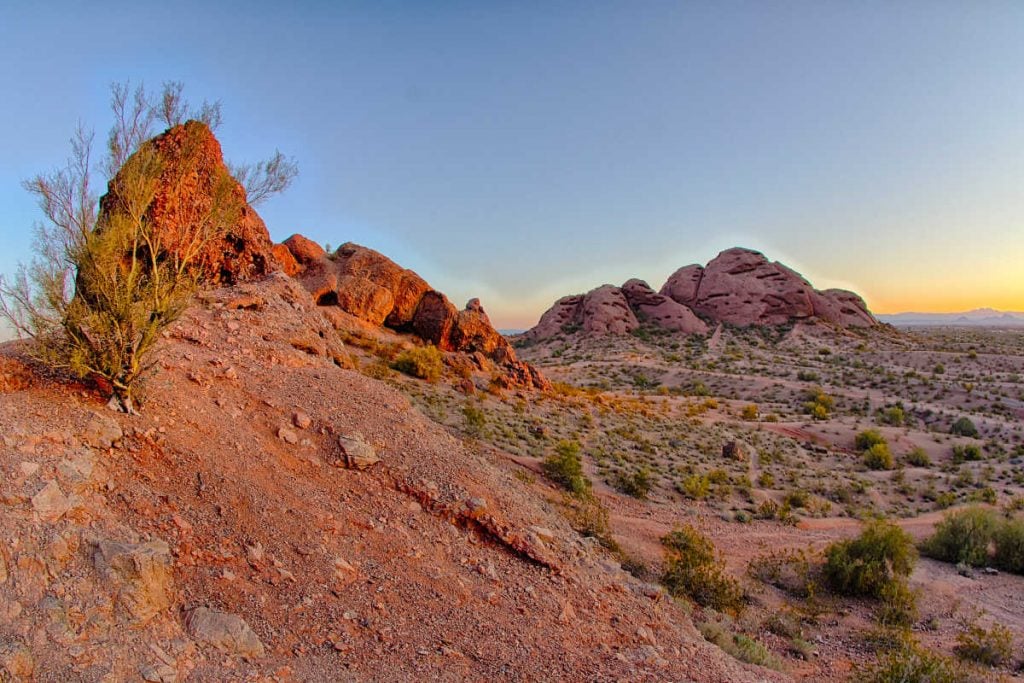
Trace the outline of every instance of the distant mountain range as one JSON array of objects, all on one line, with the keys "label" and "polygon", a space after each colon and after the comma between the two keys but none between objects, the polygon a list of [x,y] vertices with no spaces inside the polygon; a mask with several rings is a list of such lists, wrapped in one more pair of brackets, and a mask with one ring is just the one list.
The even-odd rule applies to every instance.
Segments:
[{"label": "distant mountain range", "polygon": [[982,308],[969,311],[956,313],[933,313],[909,312],[887,315],[881,314],[876,316],[879,321],[897,326],[964,326],[987,327],[1024,327],[1024,312],[1016,312],[1000,311],[989,308]]}]

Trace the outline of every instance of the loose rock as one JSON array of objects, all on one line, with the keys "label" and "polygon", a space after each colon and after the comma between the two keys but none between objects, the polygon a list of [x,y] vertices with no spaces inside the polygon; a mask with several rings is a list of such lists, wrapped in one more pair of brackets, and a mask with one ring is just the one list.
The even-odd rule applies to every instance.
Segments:
[{"label": "loose rock", "polygon": [[190,611],[186,618],[186,626],[190,635],[198,641],[215,647],[225,652],[250,658],[263,656],[265,651],[263,644],[245,621],[239,616],[202,607]]}]

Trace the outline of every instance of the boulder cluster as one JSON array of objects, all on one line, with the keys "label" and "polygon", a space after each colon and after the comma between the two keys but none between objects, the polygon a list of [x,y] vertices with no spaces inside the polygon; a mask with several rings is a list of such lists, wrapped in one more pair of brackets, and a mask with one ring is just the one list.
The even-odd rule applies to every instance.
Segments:
[{"label": "boulder cluster", "polygon": [[[199,242],[203,248],[193,263],[198,278],[207,286],[231,285],[259,278],[279,270],[299,281],[336,328],[388,329],[402,333],[410,333],[448,353],[450,365],[492,373],[507,387],[550,388],[548,381],[534,367],[518,360],[510,344],[492,325],[478,299],[472,299],[462,311],[412,270],[404,269],[376,251],[348,242],[331,255],[314,242],[298,234],[279,244],[274,244],[262,219],[246,201],[245,189],[231,176],[216,137],[205,124],[192,121],[171,128],[147,143],[158,154],[161,172],[152,201],[146,209],[146,218],[154,228],[165,258],[181,258]],[[121,187],[132,182],[124,169],[110,182],[107,193],[101,200],[101,210],[109,212],[125,201]],[[211,240],[196,240],[199,229],[217,236]]]},{"label": "boulder cluster", "polygon": [[760,252],[743,248],[732,248],[722,252],[705,266],[695,265],[684,266],[671,275],[658,293],[642,280],[631,279],[620,287],[604,285],[584,294],[560,298],[526,334],[526,338],[537,341],[577,331],[593,335],[622,334],[633,332],[645,324],[668,331],[686,334],[706,334],[710,324],[723,323],[739,326],[759,326],[782,325],[815,319],[843,327],[870,327],[878,324],[861,297],[852,292],[836,289],[818,291],[797,272],[778,262],[771,262]]}]

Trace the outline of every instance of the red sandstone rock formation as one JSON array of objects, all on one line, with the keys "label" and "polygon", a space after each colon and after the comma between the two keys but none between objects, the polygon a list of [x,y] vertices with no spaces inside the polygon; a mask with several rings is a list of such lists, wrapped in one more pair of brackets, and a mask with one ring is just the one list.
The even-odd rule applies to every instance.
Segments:
[{"label": "red sandstone rock formation", "polygon": [[[337,308],[358,320],[373,326],[385,326],[396,331],[413,333],[444,351],[469,354],[479,369],[484,370],[485,361],[494,361],[508,386],[531,386],[544,389],[551,385],[535,368],[519,361],[507,340],[494,329],[478,299],[471,300],[461,312],[442,293],[435,290],[415,272],[401,267],[376,251],[351,243],[344,244],[333,254],[328,254],[315,243],[299,235],[294,235],[274,249],[284,246],[295,265],[295,276],[310,293],[318,305]],[[290,263],[286,256],[279,261]]]},{"label": "red sandstone rock formation", "polygon": [[[206,125],[194,120],[170,129],[148,142],[156,149],[163,167],[156,193],[146,212],[147,218],[155,227],[165,252],[178,255],[193,242],[196,231],[210,227],[220,230],[222,235],[205,245],[195,262],[201,278],[206,284],[231,284],[261,276],[276,270],[276,261],[271,252],[272,244],[265,224],[253,208],[248,205],[243,187],[230,174],[224,162],[220,144]],[[109,184],[107,193],[101,200],[101,213],[113,210],[121,200],[121,187],[124,182],[121,171]],[[234,210],[223,210],[226,205],[232,205]]]},{"label": "red sandstone rock formation", "polygon": [[843,290],[817,291],[799,274],[782,264],[768,261],[761,253],[744,248],[733,248],[722,252],[706,266],[689,265],[675,271],[657,294],[642,280],[631,279],[620,288],[605,285],[585,294],[560,298],[526,334],[528,339],[539,340],[579,330],[591,334],[626,334],[645,324],[687,334],[704,334],[709,330],[705,320],[742,326],[757,325],[778,325],[815,318],[845,327],[868,327],[878,324],[859,295]]}]

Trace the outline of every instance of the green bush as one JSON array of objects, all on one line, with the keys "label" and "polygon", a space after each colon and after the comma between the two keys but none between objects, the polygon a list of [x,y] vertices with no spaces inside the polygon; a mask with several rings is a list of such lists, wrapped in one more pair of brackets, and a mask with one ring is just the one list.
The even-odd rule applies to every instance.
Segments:
[{"label": "green bush", "polygon": [[937,524],[934,534],[922,543],[921,548],[924,554],[935,559],[952,563],[964,563],[971,566],[981,566],[987,564],[990,545],[999,525],[999,519],[995,512],[983,508],[973,507],[947,514],[942,521]]},{"label": "green bush", "polygon": [[692,474],[683,479],[680,483],[679,489],[681,493],[691,499],[700,500],[707,497],[710,490],[711,483],[708,477],[705,475]]},{"label": "green bush", "polygon": [[982,454],[980,448],[976,445],[971,444],[967,445],[955,445],[952,450],[952,460],[954,464],[961,464],[966,461],[978,461],[982,459]]},{"label": "green bush", "polygon": [[725,573],[724,564],[717,558],[712,542],[690,525],[667,534],[660,540],[665,550],[666,564],[663,582],[673,596],[688,596],[702,606],[721,611],[728,610],[739,611],[743,605],[743,592],[736,579]]},{"label": "green bush", "polygon": [[878,622],[886,626],[909,628],[917,618],[917,594],[909,587],[905,581],[893,581],[883,587],[880,594],[881,604],[876,614]]},{"label": "green bush", "polygon": [[392,364],[392,368],[405,374],[432,382],[436,382],[440,378],[443,367],[442,353],[436,346],[428,345],[429,346],[416,347],[404,351],[399,354]]},{"label": "green bush", "polygon": [[834,407],[834,399],[823,391],[821,388],[811,389],[807,394],[807,400],[804,405],[805,412],[809,414],[814,420],[825,420],[830,416]]},{"label": "green bush", "polygon": [[901,645],[879,659],[875,664],[867,666],[854,680],[858,683],[965,683],[970,680],[959,664],[951,659],[926,650],[912,642]]},{"label": "green bush", "polygon": [[881,519],[868,523],[858,538],[832,543],[825,551],[826,560],[824,574],[829,586],[839,594],[883,598],[883,590],[892,583],[904,580],[912,571],[917,559],[917,553],[911,537],[896,525]]},{"label": "green bush", "polygon": [[916,447],[906,454],[906,460],[907,464],[917,467],[927,467],[931,465],[931,460],[923,448],[919,447]]},{"label": "green bush", "polygon": [[577,441],[562,440],[555,446],[555,453],[546,458],[542,466],[547,477],[567,490],[575,494],[580,494],[590,490],[590,483],[582,471],[581,446]]},{"label": "green bush", "polygon": [[479,434],[483,429],[486,423],[486,416],[482,410],[471,404],[467,403],[462,410],[465,419],[466,429],[470,434]]},{"label": "green bush", "polygon": [[857,434],[855,438],[855,445],[858,451],[865,451],[874,446],[880,444],[887,445],[886,440],[878,430],[874,429],[868,429]]},{"label": "green bush", "polygon": [[641,467],[640,469],[629,474],[619,474],[617,484],[617,488],[624,493],[630,496],[640,499],[646,499],[653,485],[653,480],[650,470],[646,467]]},{"label": "green bush", "polygon": [[970,437],[977,437],[979,434],[975,425],[968,417],[961,417],[952,424],[951,433],[955,435]]},{"label": "green bush", "polygon": [[879,420],[885,424],[893,426],[902,426],[905,421],[905,411],[900,405],[888,407],[880,413]]},{"label": "green bush", "polygon": [[748,636],[740,633],[733,633],[724,625],[718,622],[706,622],[698,625],[698,629],[705,638],[736,659],[746,663],[777,669],[780,667],[779,661],[764,646]]},{"label": "green bush", "polygon": [[997,666],[1009,660],[1011,656],[1012,646],[1012,635],[1008,628],[1000,624],[994,624],[992,628],[987,630],[975,623],[967,626],[965,630],[958,635],[957,644],[954,649],[957,655],[963,659],[988,666]]},{"label": "green bush", "polygon": [[894,464],[894,459],[886,443],[879,443],[873,445],[864,452],[863,459],[865,464],[869,469],[876,470],[888,470],[893,468]]},{"label": "green bush", "polygon": [[1018,519],[1004,520],[997,529],[994,537],[995,545],[994,564],[1001,569],[1018,574],[1024,574],[1024,520]]}]

